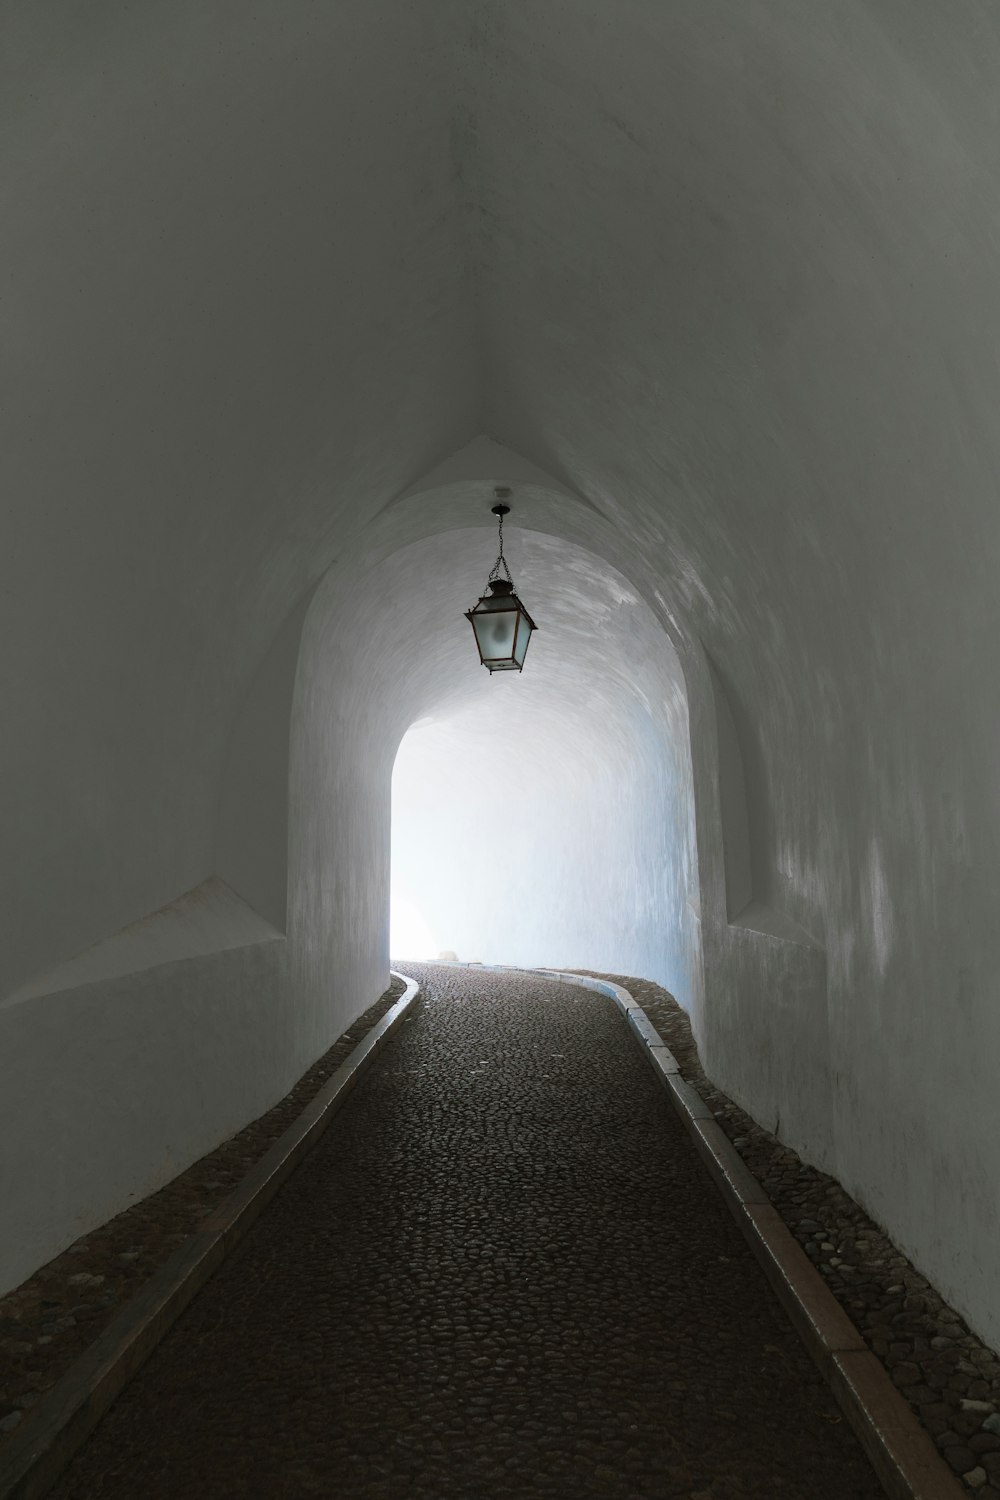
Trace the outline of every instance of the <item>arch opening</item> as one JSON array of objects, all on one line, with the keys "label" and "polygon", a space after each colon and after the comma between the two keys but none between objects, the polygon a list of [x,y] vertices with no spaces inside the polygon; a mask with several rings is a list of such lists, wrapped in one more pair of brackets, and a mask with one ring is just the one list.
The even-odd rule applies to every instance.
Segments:
[{"label": "arch opening", "polygon": [[[476,597],[491,558],[486,528],[451,530],[401,548],[379,563],[357,594],[330,591],[331,609],[317,601],[317,633],[305,651],[323,675],[311,691],[314,724],[300,736],[307,756],[292,801],[292,850],[301,831],[290,887],[292,954],[308,949],[308,936],[295,917],[341,859],[345,840],[357,850],[354,881],[361,882],[361,818],[378,823],[361,900],[355,904],[341,889],[330,905],[334,924],[380,908],[386,917],[370,922],[368,953],[374,963],[389,961],[390,849],[393,957],[417,959],[451,951],[466,959],[521,964],[562,963],[642,974],[665,983],[690,1010],[702,992],[698,876],[686,690],[677,652],[650,608],[626,579],[592,551],[545,533],[511,527],[508,548],[518,589],[540,623],[524,673],[491,676],[480,666],[463,614]],[[358,656],[338,655],[333,641],[348,619],[361,644]],[[332,764],[365,766],[361,784],[349,789],[329,774]],[[367,946],[356,927],[339,948],[360,958]],[[348,743],[364,733],[366,755],[348,754]],[[323,701],[340,705],[333,720],[324,717]],[[302,971],[306,994],[316,977]]]},{"label": "arch opening", "polygon": [[634,618],[638,600],[619,597],[600,631],[607,658],[564,656],[556,640],[508,686],[475,681],[470,701],[418,720],[403,736],[392,771],[391,949],[395,960],[445,957],[529,966],[579,967],[656,976],[690,1008],[696,988],[690,883],[693,879],[692,793],[683,702],[672,694],[671,662],[658,660],[655,636],[650,638],[650,658],[623,670],[623,652],[656,622]]}]

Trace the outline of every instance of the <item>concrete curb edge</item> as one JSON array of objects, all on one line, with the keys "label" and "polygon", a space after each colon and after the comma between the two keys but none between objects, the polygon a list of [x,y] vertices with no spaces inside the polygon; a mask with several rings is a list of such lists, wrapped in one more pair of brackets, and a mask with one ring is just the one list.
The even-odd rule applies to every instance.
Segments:
[{"label": "concrete curb edge", "polygon": [[250,1170],[236,1190],[207,1216],[200,1229],[188,1237],[28,1414],[23,1423],[0,1452],[0,1500],[41,1500],[116,1398],[227,1255],[232,1251],[296,1166],[307,1155],[406,1014],[421,989],[416,981],[396,971],[389,971],[407,984],[404,993],[360,1042],[285,1131]]},{"label": "concrete curb edge", "polygon": [[538,974],[587,987],[610,996],[626,1017],[631,1035],[649,1061],[775,1293],[825,1379],[891,1500],[961,1500],[969,1493],[952,1474],[925,1429],[822,1278],[696,1090],[681,1077],[679,1066],[640,1006],[623,986],[564,971],[539,969]]}]

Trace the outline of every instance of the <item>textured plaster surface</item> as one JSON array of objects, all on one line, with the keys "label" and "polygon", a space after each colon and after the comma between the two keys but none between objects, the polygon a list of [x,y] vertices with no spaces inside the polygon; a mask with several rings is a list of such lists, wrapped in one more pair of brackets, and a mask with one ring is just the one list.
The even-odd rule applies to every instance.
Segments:
[{"label": "textured plaster surface", "polygon": [[0,1098],[0,1170],[4,1229],[0,1259],[0,1286],[13,1287],[75,1239],[174,1178],[200,1156],[275,1103],[303,1071],[301,1046],[280,1003],[284,989],[285,941],[273,938],[86,984],[0,1009],[0,1052],[4,1082]]},{"label": "textured plaster surface", "polygon": [[[630,583],[674,641],[688,694],[706,996],[695,1023],[707,1070],[723,1087],[844,1183],[984,1335],[1000,1342],[996,1265],[1000,1129],[997,899],[1000,798],[996,759],[1000,437],[996,291],[1000,237],[1000,18],[972,0],[848,0],[834,8],[783,0],[451,5],[265,3],[250,14],[180,2],[169,7],[8,5],[2,18],[0,166],[5,192],[0,398],[3,979],[5,997],[218,874],[288,940],[290,1050],[313,1055],[383,987],[391,756],[413,719],[453,711],[417,674],[387,696],[365,642],[420,610],[416,579],[366,600],[366,582],[397,548],[481,522],[494,483],[514,482],[520,524],[601,557]],[[745,908],[729,910],[713,671],[738,736]],[[292,700],[287,671],[267,681],[271,644],[324,575],[304,624],[289,743],[276,734],[256,765],[246,733],[261,702]],[[57,1095],[73,1063],[52,1030],[46,1083]],[[274,803],[282,754],[290,764],[288,841]],[[115,1050],[111,1009],[89,1023],[102,1048]],[[271,820],[254,834],[240,827],[239,801]],[[447,459],[484,432],[473,463]],[[37,1171],[27,1134],[14,1170]]]}]

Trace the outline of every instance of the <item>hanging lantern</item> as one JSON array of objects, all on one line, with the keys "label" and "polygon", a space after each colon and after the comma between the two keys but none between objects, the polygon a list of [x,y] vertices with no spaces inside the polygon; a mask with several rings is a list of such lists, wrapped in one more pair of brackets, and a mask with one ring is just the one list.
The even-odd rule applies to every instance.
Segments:
[{"label": "hanging lantern", "polygon": [[[466,615],[473,629],[482,664],[492,673],[499,671],[522,670],[530,636],[537,627],[515,593],[510,571],[503,553],[503,520],[510,510],[508,505],[501,503],[492,507],[492,513],[498,517],[499,553],[488,579],[488,591]],[[502,568],[507,577],[500,576]]]}]

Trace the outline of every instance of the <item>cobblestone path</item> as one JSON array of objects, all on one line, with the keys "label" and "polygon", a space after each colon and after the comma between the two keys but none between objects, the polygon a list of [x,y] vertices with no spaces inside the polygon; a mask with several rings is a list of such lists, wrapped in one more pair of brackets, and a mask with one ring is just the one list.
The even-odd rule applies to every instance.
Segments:
[{"label": "cobblestone path", "polygon": [[63,1500],[216,1500],[318,1496],[388,1500],[525,1500],[535,1496],[728,1500],[874,1500],[882,1494],[872,1471],[776,1303],[613,1004],[591,992],[534,977],[408,965],[427,985],[426,998],[293,1178],[118,1401],[53,1493]]}]

